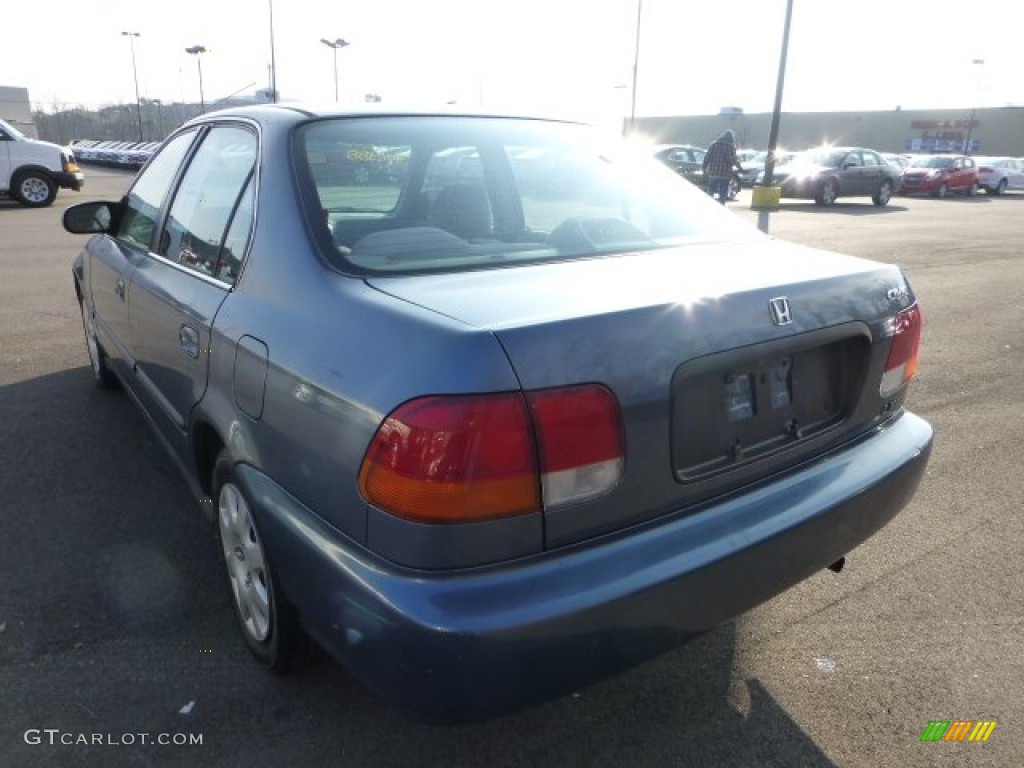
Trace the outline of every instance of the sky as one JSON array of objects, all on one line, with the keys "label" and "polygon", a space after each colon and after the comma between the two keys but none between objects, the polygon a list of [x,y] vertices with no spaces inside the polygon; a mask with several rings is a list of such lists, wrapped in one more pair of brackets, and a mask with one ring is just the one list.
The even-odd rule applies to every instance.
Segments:
[{"label": "sky", "polygon": [[[752,113],[772,110],[787,0],[349,0],[329,3],[312,0],[110,0],[99,5],[63,0],[18,1],[5,12],[0,85],[27,87],[34,107],[46,111],[80,105],[91,107],[135,101],[132,44],[141,98],[199,102],[199,61],[183,49],[198,44],[209,49],[201,58],[205,103],[269,85],[271,7],[278,90],[282,100],[334,101],[334,52],[319,40],[343,38],[351,45],[336,51],[341,103],[357,103],[373,92],[386,103],[419,107],[452,102],[489,109],[518,109],[613,123],[632,113],[634,61],[636,65],[635,115],[713,114],[726,105]],[[1019,0],[794,0],[783,104],[784,111],[876,110],[1024,106],[1024,4]]]}]

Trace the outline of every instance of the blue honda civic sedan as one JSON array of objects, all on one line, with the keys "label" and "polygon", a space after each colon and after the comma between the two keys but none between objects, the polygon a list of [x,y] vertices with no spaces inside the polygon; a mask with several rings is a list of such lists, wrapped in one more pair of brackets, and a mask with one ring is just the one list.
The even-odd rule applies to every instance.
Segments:
[{"label": "blue honda civic sedan", "polygon": [[145,165],[122,200],[79,204],[65,211],[64,227],[90,236],[72,269],[96,385],[121,387],[138,405],[219,533],[226,577],[242,636],[259,663],[279,673],[298,670],[314,642],[331,653],[371,690],[422,719],[452,721],[487,716],[565,693],[664,652],[737,616],[843,558],[892,519],[914,494],[929,457],[933,429],[903,406],[917,364],[922,316],[912,289],[898,267],[780,242],[759,233],[645,153],[594,127],[546,119],[479,114],[320,110],[286,104],[213,112],[180,127]]}]

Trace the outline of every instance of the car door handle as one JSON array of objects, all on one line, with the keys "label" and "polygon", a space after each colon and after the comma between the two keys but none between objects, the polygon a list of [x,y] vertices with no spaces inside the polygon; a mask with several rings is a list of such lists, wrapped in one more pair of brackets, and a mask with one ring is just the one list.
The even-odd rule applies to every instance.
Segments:
[{"label": "car door handle", "polygon": [[125,282],[120,278],[115,281],[115,294],[123,301],[125,300],[126,292]]},{"label": "car door handle", "polygon": [[199,343],[199,334],[197,330],[184,323],[179,330],[179,340],[182,350],[190,357],[194,359],[199,357],[200,346]]}]

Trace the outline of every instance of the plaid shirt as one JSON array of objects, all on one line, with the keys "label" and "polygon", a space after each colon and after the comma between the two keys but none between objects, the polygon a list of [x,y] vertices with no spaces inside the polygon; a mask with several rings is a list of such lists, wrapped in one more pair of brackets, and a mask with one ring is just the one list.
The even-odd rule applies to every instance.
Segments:
[{"label": "plaid shirt", "polygon": [[731,176],[733,169],[738,163],[734,144],[718,138],[708,149],[704,161],[704,167],[705,175],[709,178],[726,178]]}]

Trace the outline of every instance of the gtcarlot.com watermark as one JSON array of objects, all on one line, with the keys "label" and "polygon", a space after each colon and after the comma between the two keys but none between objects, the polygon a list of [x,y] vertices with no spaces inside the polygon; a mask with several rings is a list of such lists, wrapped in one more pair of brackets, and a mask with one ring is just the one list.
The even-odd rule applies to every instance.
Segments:
[{"label": "gtcarlot.com watermark", "polygon": [[203,744],[203,733],[150,733],[146,732],[130,733],[74,733],[51,728],[25,730],[23,738],[27,745],[71,746],[198,746]]}]

